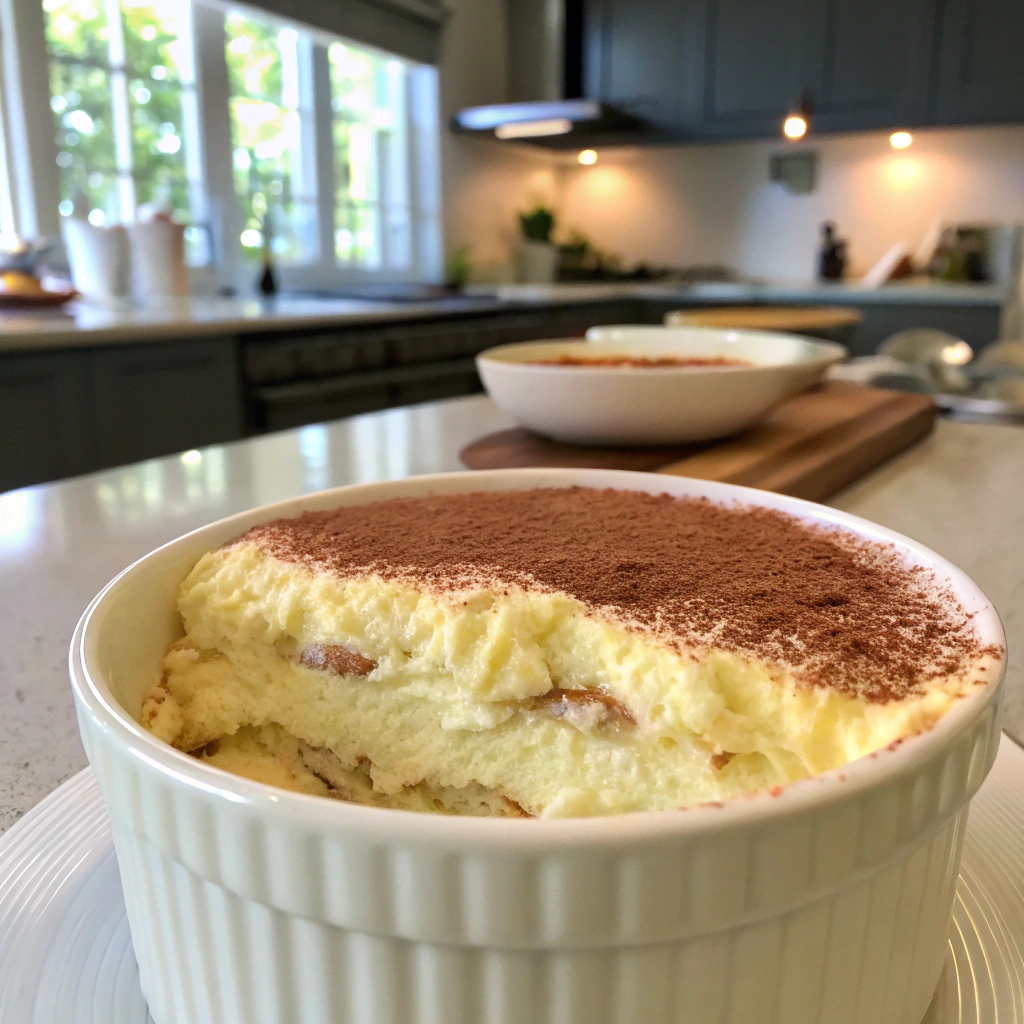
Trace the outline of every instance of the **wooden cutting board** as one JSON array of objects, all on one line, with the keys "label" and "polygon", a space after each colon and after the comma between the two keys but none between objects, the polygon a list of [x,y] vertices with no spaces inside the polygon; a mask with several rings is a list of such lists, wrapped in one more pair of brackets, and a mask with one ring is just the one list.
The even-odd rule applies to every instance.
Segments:
[{"label": "wooden cutting board", "polygon": [[555,442],[518,427],[481,437],[460,452],[461,461],[470,469],[543,467],[620,469],[656,472],[745,485],[818,501],[827,498],[931,432],[937,408],[929,396],[864,387],[844,382],[831,382],[794,397],[774,412],[766,421],[731,439],[688,446],[649,448],[597,448]]}]

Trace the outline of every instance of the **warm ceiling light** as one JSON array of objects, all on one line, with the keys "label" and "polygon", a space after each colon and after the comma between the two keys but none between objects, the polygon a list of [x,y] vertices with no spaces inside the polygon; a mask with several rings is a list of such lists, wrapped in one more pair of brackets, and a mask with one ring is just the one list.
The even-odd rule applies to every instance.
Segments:
[{"label": "warm ceiling light", "polygon": [[549,136],[569,133],[574,126],[568,118],[553,118],[527,121],[520,121],[508,122],[497,126],[494,131],[497,138],[503,140]]},{"label": "warm ceiling light", "polygon": [[898,149],[907,149],[912,143],[912,136],[909,132],[903,131],[896,131],[890,137],[890,143],[893,148]]},{"label": "warm ceiling light", "polygon": [[598,156],[595,150],[591,149],[584,149],[578,155],[578,160],[581,165],[592,165],[597,162]]},{"label": "warm ceiling light", "polygon": [[809,130],[812,112],[814,107],[813,96],[807,89],[801,91],[796,101],[789,111],[783,123],[782,129],[785,137],[791,140],[803,139]]},{"label": "warm ceiling light", "polygon": [[794,114],[790,114],[785,120],[783,126],[783,132],[786,137],[792,140],[802,139],[806,134],[808,129],[808,124],[805,116]]}]

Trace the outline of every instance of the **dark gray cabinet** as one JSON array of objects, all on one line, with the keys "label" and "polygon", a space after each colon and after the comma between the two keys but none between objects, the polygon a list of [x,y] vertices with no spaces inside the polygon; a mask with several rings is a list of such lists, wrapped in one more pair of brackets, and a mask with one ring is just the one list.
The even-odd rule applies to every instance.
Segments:
[{"label": "dark gray cabinet", "polygon": [[35,355],[10,354],[0,358],[0,429],[3,435],[0,444],[0,492],[47,479],[53,479],[83,472],[93,468],[95,457],[92,428],[92,411],[87,353],[46,353]]},{"label": "dark gray cabinet", "polygon": [[100,466],[117,465],[191,448],[241,438],[243,431],[240,381],[234,340],[227,337],[186,342],[154,343],[143,345],[114,346],[92,352],[92,367],[96,417],[96,452]]},{"label": "dark gray cabinet", "polygon": [[587,7],[585,22],[587,46],[584,61],[584,81],[587,94],[598,97],[643,119],[654,133],[673,138],[684,132],[697,113],[695,103],[701,88],[701,38],[704,14],[700,7],[682,0],[654,3],[639,3],[634,0],[592,0]]},{"label": "dark gray cabinet", "polygon": [[243,435],[240,374],[237,364],[235,338],[217,338],[183,342],[172,341],[79,350],[58,350],[37,354],[7,353],[0,355],[0,426],[4,432],[0,450],[0,491],[74,475],[209,444],[237,439]]},{"label": "dark gray cabinet", "polygon": [[814,83],[816,106],[814,129],[821,131],[913,127],[928,121],[931,71],[937,12],[937,0],[831,0],[819,6],[822,13],[818,50],[820,58],[819,76]]},{"label": "dark gray cabinet", "polygon": [[585,80],[590,94],[635,113],[649,123],[655,135],[679,141],[779,137],[785,115],[805,92],[812,99],[814,132],[909,128],[925,125],[1024,119],[1024,0],[635,0],[588,0]]},{"label": "dark gray cabinet", "polygon": [[940,35],[935,113],[936,122],[945,124],[994,122],[1024,120],[1024,0],[945,0]]},{"label": "dark gray cabinet", "polygon": [[471,394],[481,390],[473,356],[488,348],[507,343],[561,336],[581,336],[588,327],[601,323],[632,322],[644,318],[644,304],[627,299],[602,301],[594,304],[547,307],[382,326],[364,326],[313,333],[271,334],[244,338],[242,363],[249,432],[277,430],[391,407]]},{"label": "dark gray cabinet", "polygon": [[687,126],[698,136],[731,138],[779,134],[786,112],[792,107],[802,90],[816,92],[820,73],[820,48],[816,44],[822,33],[817,29],[822,16],[803,0],[774,0],[770,3],[755,3],[750,0],[698,0],[704,14],[702,96],[696,121]]}]

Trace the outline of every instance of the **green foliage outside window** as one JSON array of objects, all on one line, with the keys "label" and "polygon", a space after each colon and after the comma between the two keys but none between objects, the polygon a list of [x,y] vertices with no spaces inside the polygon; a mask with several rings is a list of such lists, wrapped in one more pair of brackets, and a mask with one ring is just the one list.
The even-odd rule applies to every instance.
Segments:
[{"label": "green foliage outside window", "polygon": [[383,233],[390,229],[389,264],[402,270],[408,261],[409,204],[405,160],[405,105],[406,73],[401,61],[344,43],[333,43],[328,50],[331,75],[336,187],[335,208],[335,252],[338,261],[371,269],[381,265]]},{"label": "green foliage outside window", "polygon": [[241,239],[244,254],[254,258],[262,253],[265,243],[264,230],[269,220],[272,235],[271,248],[279,260],[293,262],[315,258],[315,196],[304,193],[302,185],[301,144],[304,112],[299,109],[297,62],[298,35],[295,31],[233,12],[226,16],[227,60],[233,133],[235,190],[242,207],[243,227]]},{"label": "green foliage outside window", "polygon": [[[102,0],[43,0],[50,56],[51,104],[54,114],[65,211],[75,191],[85,192],[95,219],[108,222],[126,220],[135,215],[133,207],[168,195],[178,218],[189,221],[192,213],[185,161],[187,140],[184,126],[183,94],[192,84],[182,76],[191,65],[179,22],[186,7],[182,0],[121,0],[119,25],[109,24]],[[115,129],[115,93],[126,100],[131,151],[118,159]],[[123,63],[115,62],[118,34],[123,42]]]},{"label": "green foliage outside window", "polygon": [[[177,218],[187,223],[193,219],[192,198],[199,183],[188,179],[189,151],[197,124],[189,31],[190,0],[122,0],[113,9],[108,0],[36,0],[43,3],[50,63],[51,97],[62,182],[62,211],[69,212],[74,194],[85,193],[94,223],[129,221],[142,203],[169,196]],[[320,209],[313,166],[311,97],[303,93],[312,42],[306,35],[263,18],[227,11],[225,25],[235,194],[242,211],[242,251],[254,258],[262,254],[268,225],[272,252],[282,262],[308,262],[317,260]],[[366,269],[407,269],[413,260],[406,107],[407,69],[401,60],[341,41],[328,45],[333,122],[334,176],[334,257],[339,263]]]}]

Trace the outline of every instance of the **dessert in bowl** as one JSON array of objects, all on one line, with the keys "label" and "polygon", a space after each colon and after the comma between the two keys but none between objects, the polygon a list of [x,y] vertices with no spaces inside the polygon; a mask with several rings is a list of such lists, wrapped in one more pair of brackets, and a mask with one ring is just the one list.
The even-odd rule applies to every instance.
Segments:
[{"label": "dessert in bowl", "polygon": [[735,434],[761,421],[784,400],[820,381],[829,367],[847,357],[842,345],[777,333],[723,329],[613,326],[590,329],[587,342],[571,339],[510,344],[490,349],[477,356],[479,374],[491,398],[525,427],[556,440],[584,444],[631,445],[664,445],[710,440]]},{"label": "dessert in bowl", "polygon": [[[109,585],[81,622],[71,657],[84,740],[108,802],[144,988],[156,1022],[250,1019],[238,993],[260,991],[263,1018],[387,1022],[432,1015],[467,1024],[499,1011],[509,1021],[826,1020],[831,998],[860,998],[854,1021],[919,1021],[941,966],[966,804],[994,757],[1002,660],[999,624],[983,595],[941,559],[892,534],[808,503],[716,484],[601,471],[517,471],[408,480],[313,495],[217,523],[151,554]],[[880,949],[889,965],[884,984],[870,972]],[[775,1017],[763,1015],[765,985],[777,993]]]}]

